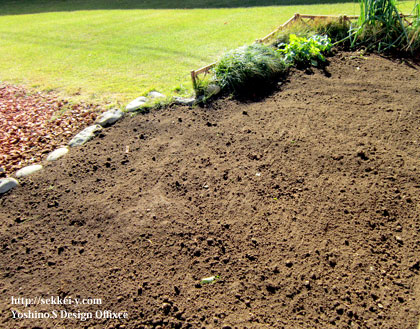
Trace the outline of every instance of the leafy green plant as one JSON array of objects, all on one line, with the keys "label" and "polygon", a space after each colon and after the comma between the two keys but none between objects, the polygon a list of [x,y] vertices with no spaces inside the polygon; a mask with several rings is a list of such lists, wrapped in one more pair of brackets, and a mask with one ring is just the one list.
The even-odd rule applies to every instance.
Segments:
[{"label": "leafy green plant", "polygon": [[293,34],[289,36],[290,40],[288,44],[282,45],[283,47],[277,51],[282,54],[287,65],[307,66],[309,65],[318,66],[320,62],[325,62],[326,60],[324,53],[329,52],[332,47],[331,41],[327,36],[315,35],[309,38],[300,37]]},{"label": "leafy green plant", "polygon": [[214,78],[217,83],[224,91],[231,92],[235,94],[242,94],[259,88],[263,88],[274,81],[280,76],[286,72],[287,66],[282,57],[271,47],[260,44],[255,44],[248,46],[244,46],[227,53],[221,58],[213,69]]}]

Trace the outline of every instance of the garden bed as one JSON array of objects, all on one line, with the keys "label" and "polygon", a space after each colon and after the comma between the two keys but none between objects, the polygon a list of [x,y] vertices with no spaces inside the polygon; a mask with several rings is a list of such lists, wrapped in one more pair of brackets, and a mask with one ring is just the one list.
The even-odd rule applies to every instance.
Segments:
[{"label": "garden bed", "polygon": [[[125,119],[82,148],[74,149],[63,159],[46,165],[45,170],[22,180],[22,185],[0,198],[2,297],[0,304],[2,328],[82,328],[415,328],[420,317],[419,306],[420,223],[418,215],[420,181],[419,174],[420,81],[417,64],[390,60],[374,55],[366,57],[359,53],[342,53],[332,58],[325,70],[313,69],[313,74],[293,70],[289,82],[282,84],[276,93],[260,102],[241,103],[229,100],[218,100],[206,108],[173,108]],[[105,310],[127,312],[129,319],[29,319],[11,319],[12,311],[51,312],[55,309],[78,314]],[[11,296],[37,297],[100,298],[102,305],[11,305]],[[200,283],[203,277],[220,276],[212,283]]]}]

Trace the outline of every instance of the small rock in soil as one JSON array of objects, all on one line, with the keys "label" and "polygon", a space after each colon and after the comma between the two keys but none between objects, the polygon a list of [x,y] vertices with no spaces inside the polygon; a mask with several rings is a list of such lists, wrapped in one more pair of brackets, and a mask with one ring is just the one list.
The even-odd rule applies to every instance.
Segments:
[{"label": "small rock in soil", "polygon": [[57,149],[50,153],[47,158],[47,161],[55,161],[62,157],[63,156],[68,153],[68,147],[64,147]]},{"label": "small rock in soil", "polygon": [[277,264],[274,264],[272,267],[272,272],[276,274],[278,274],[280,272],[279,267]]},{"label": "small rock in soil", "polygon": [[171,305],[168,303],[163,303],[161,307],[163,312],[165,315],[169,314],[171,309]]},{"label": "small rock in soil", "polygon": [[98,124],[103,127],[107,127],[112,125],[123,117],[123,112],[117,109],[113,109],[106,112],[105,112],[99,116],[95,123]]},{"label": "small rock in soil", "polygon": [[16,177],[19,177],[17,178],[28,176],[42,169],[44,167],[41,165],[29,165],[31,166],[27,166],[21,169],[16,172]]},{"label": "small rock in soil", "polygon": [[84,144],[90,140],[98,134],[102,129],[103,128],[99,125],[93,125],[86,128],[79,133],[69,142],[69,146],[72,147],[80,146]]},{"label": "small rock in soil", "polygon": [[365,153],[364,151],[358,151],[357,156],[363,160],[365,160],[365,161],[369,159]]},{"label": "small rock in soil", "polygon": [[126,106],[126,110],[129,112],[133,112],[143,107],[148,101],[147,97],[141,96],[131,102]]},{"label": "small rock in soil", "polygon": [[16,179],[12,178],[3,178],[1,179],[0,180],[0,194],[3,194],[7,192],[20,184],[18,182]]},{"label": "small rock in soil", "polygon": [[285,265],[290,268],[291,267],[293,266],[293,262],[290,260],[286,260]]}]

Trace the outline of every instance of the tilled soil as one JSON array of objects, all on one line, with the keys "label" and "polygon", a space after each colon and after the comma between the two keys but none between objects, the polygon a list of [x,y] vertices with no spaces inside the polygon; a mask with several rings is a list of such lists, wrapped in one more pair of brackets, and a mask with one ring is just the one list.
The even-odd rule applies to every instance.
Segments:
[{"label": "tilled soil", "polygon": [[[364,57],[354,53],[343,53],[333,58],[325,71],[314,70],[313,75],[298,71],[271,96],[260,102],[241,103],[231,100],[219,100],[207,108],[174,108],[122,120],[84,147],[71,150],[69,155],[23,181],[22,185],[0,199],[1,328],[391,328],[416,328],[420,317],[420,206],[420,76],[417,66],[374,56]],[[219,276],[211,283],[200,283],[202,277]],[[31,305],[25,306],[17,297],[30,298]],[[111,319],[125,314],[129,319]],[[56,304],[68,300],[74,304]]]}]

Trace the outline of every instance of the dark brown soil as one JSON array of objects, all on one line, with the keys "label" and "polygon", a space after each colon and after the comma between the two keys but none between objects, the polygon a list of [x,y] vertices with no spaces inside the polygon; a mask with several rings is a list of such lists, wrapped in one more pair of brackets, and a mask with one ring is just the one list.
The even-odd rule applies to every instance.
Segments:
[{"label": "dark brown soil", "polygon": [[[208,108],[175,108],[125,119],[93,141],[24,181],[21,186],[0,199],[1,328],[391,328],[416,328],[420,317],[420,104],[420,78],[418,67],[372,55],[366,58],[352,52],[333,57],[327,73],[315,70],[313,75],[295,71],[280,91],[261,102],[243,104],[228,100],[218,101]],[[12,297],[45,298],[49,296],[74,299],[101,298],[102,305],[39,305],[27,306],[12,304]],[[59,316],[55,319],[13,319],[12,310],[27,314],[53,311],[92,312],[94,318],[84,321]],[[97,310],[127,311],[129,319],[94,319]],[[202,277],[221,276],[211,284],[200,284]]]}]

